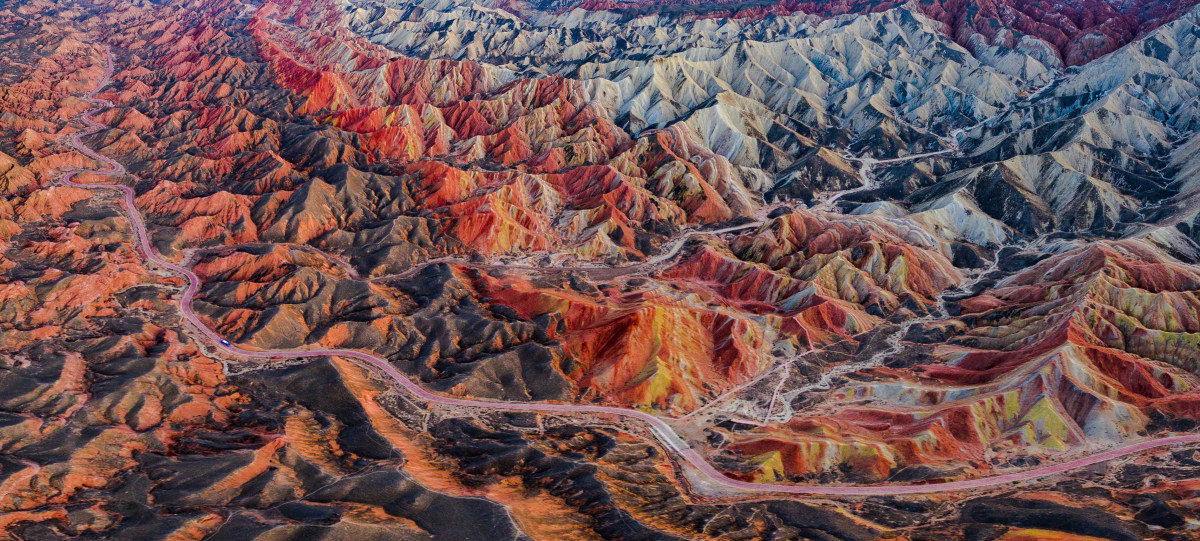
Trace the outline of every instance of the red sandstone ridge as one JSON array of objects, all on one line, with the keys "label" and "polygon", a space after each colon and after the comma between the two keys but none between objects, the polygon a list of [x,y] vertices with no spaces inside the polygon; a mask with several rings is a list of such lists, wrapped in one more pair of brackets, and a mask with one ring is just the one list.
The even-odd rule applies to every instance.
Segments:
[{"label": "red sandstone ridge", "polygon": [[[1134,441],[1189,437],[1200,418],[1200,279],[1194,210],[1195,90],[1190,17],[1132,53],[1144,57],[1083,80],[1074,69],[1042,93],[970,56],[904,10],[834,25],[803,16],[724,24],[676,9],[657,24],[573,11],[526,23],[472,2],[165,0],[0,1],[0,272],[0,540],[15,539],[719,539],[1187,539],[1200,498],[1197,446],[1149,449],[1085,469],[983,492],[919,494],[927,484],[1040,468]],[[65,187],[59,173],[96,166],[61,136],[75,132],[110,51],[116,73],[97,96],[112,103],[94,117],[106,126],[80,143],[121,162],[128,174],[80,173]],[[815,498],[752,490],[696,469],[701,460],[738,479],[826,488],[868,481],[895,498]],[[1010,40],[988,17],[1017,21],[1016,46],[1041,29],[994,3],[947,7],[972,35]],[[149,259],[130,226],[135,212],[146,220],[152,250],[196,273],[192,304],[180,307],[188,274]],[[1099,28],[1118,43],[1124,29],[1071,14],[1072,37]],[[1008,162],[996,176],[961,176],[988,159]],[[691,451],[682,454],[660,424],[648,431],[645,415],[662,418]],[[115,181],[135,191],[132,209],[111,189],[84,189]],[[1081,226],[1068,230],[1036,221],[1044,213]],[[1121,172],[1079,157],[1075,142]],[[190,310],[218,337],[196,331]],[[1052,16],[1021,5],[1035,22]]]},{"label": "red sandstone ridge", "polygon": [[1113,243],[1097,242],[1045,260],[978,294],[961,301],[962,313],[945,325],[970,327],[958,337],[932,347],[940,363],[875,371],[873,380],[851,383],[805,413],[735,437],[731,448],[752,457],[765,478],[804,477],[837,467],[849,468],[865,479],[882,479],[923,469],[922,477],[950,479],[967,470],[984,470],[1020,461],[1031,454],[1082,450],[1103,441],[1117,441],[1146,430],[1157,418],[1194,416],[1200,409],[1200,382],[1195,373],[1200,359],[1191,339],[1200,331],[1200,304],[1194,292],[1200,287],[1200,273],[1192,266],[1180,264],[1138,240]]},{"label": "red sandstone ridge", "polygon": [[850,344],[882,322],[876,314],[895,311],[903,304],[922,311],[930,309],[936,295],[960,279],[958,272],[937,251],[905,245],[902,232],[886,221],[865,217],[846,218],[795,210],[726,241],[704,237],[674,263],[649,278],[634,278],[586,287],[576,278],[558,282],[483,275],[477,286],[483,295],[529,319],[552,318],[550,337],[562,340],[571,362],[564,371],[584,398],[686,413],[747,382],[792,355],[820,357],[835,344]]},{"label": "red sandstone ridge", "polygon": [[[147,62],[176,79],[156,90],[158,72],[134,67],[116,74],[122,90],[111,92],[119,105],[100,115],[112,128],[96,136],[100,150],[127,162],[132,173],[157,179],[137,200],[147,210],[158,244],[169,253],[190,243],[240,243],[264,241],[310,243],[338,251],[369,243],[372,262],[360,261],[365,273],[383,274],[425,258],[463,253],[516,254],[532,251],[558,252],[586,259],[635,260],[646,256],[673,231],[691,224],[722,222],[758,207],[728,159],[709,150],[694,133],[682,128],[637,138],[620,128],[580,81],[561,77],[515,78],[511,72],[477,62],[398,57],[338,26],[312,23],[338,17],[325,3],[282,3],[265,6],[248,22],[245,35],[261,61],[253,63],[227,54],[199,54],[189,49],[195,38],[172,40],[164,30],[150,38],[117,37],[113,43],[131,48],[147,40],[164,46],[162,54]],[[254,76],[291,93],[256,93],[243,86]],[[275,120],[274,107],[316,123],[315,129]],[[158,92],[160,108],[140,107],[144,88]],[[194,107],[196,100],[216,100],[221,106]],[[227,44],[228,35],[217,33],[213,44]],[[234,106],[233,96],[247,96],[245,104]],[[290,16],[303,25],[280,22]]]}]

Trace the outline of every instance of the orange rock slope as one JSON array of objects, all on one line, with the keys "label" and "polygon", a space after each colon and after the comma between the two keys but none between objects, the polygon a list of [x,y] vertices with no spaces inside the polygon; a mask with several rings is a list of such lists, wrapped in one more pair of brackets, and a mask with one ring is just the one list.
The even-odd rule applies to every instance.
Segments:
[{"label": "orange rock slope", "polygon": [[[244,34],[199,26],[177,41],[160,25],[113,37],[119,47],[160,44],[165,52],[125,66],[109,96],[118,104],[104,116],[113,128],[94,138],[104,150],[130,163],[138,177],[155,179],[139,191],[138,203],[155,225],[156,245],[169,254],[190,246],[272,243],[312,246],[354,267],[352,271],[278,256],[289,249],[238,255],[242,271],[215,270],[236,260],[223,255],[198,267],[207,282],[200,306],[220,332],[256,347],[296,347],[309,343],[373,349],[407,365],[425,381],[456,393],[556,397],[646,407],[684,416],[699,409],[770,426],[722,435],[740,460],[758,463],[808,437],[821,440],[805,457],[786,460],[784,476],[819,475],[842,466],[865,478],[883,478],[913,465],[932,464],[947,476],[1007,463],[1006,445],[1036,444],[1048,450],[1070,450],[1085,440],[1068,420],[1076,399],[1041,400],[1065,381],[1019,383],[1019,397],[969,389],[988,370],[1007,377],[1051,353],[1071,334],[1036,315],[1041,341],[1020,339],[989,352],[963,352],[984,335],[1016,332],[982,326],[970,310],[1012,311],[1015,300],[983,293],[955,304],[942,296],[968,280],[950,261],[958,248],[933,237],[911,221],[784,209],[728,240],[697,235],[673,259],[644,266],[637,261],[674,249],[683,231],[740,218],[761,220],[767,210],[728,161],[710,150],[683,124],[643,135],[628,134],[575,80],[559,77],[529,79],[490,64],[397,57],[349,31],[335,6],[317,3],[267,3],[244,19]],[[1133,437],[1154,410],[1172,414],[1187,386],[1163,387],[1154,402],[1098,408],[1092,416],[1117,418],[1102,430],[1107,438]],[[833,366],[862,366],[877,385],[850,385],[819,411],[805,411],[814,399],[788,391],[808,388]],[[471,324],[428,325],[421,314],[435,308],[404,280],[454,293],[453,307]],[[617,266],[611,274],[526,272],[544,264],[573,266],[582,260]],[[552,384],[533,390],[506,384],[516,358],[531,359],[515,380],[527,385],[534,370]],[[891,414],[889,401],[916,402],[918,411]],[[900,324],[920,316],[929,320],[911,329]],[[901,353],[870,363],[895,345]],[[202,35],[210,47],[189,50]],[[430,259],[450,266],[422,267]]]},{"label": "orange rock slope", "polygon": [[[1154,231],[1120,240],[1048,235],[1036,242],[978,215],[979,236],[928,230],[979,209],[958,199],[913,218],[917,204],[857,205],[887,195],[889,174],[934,181],[962,149],[943,150],[933,159],[877,168],[837,147],[816,150],[837,166],[839,195],[819,192],[811,202],[769,201],[770,173],[731,163],[697,121],[638,131],[583,81],[473,62],[402,57],[350,30],[350,17],[390,17],[388,9],[324,0],[247,4],[237,0],[83,4],[33,0],[0,7],[0,64],[0,488],[0,538],[434,538],[461,539],[660,538],[1138,538],[1185,536],[1197,504],[1195,447],[1153,451],[1064,476],[988,492],[822,501],[757,494],[712,494],[639,424],[596,415],[540,415],[425,404],[347,358],[243,359],[210,343],[180,318],[181,275],[146,263],[115,193],[57,185],[59,173],[96,165],[58,141],[75,129],[110,48],[118,72],[100,97],[114,104],[96,117],[109,127],[83,141],[128,167],[119,179],[80,173],[78,182],[131,185],[158,252],[194,270],[202,282],[192,309],[221,336],[251,350],[333,347],[371,351],[434,393],[494,400],[606,404],[660,414],[697,451],[731,476],[757,481],[933,483],[1031,467],[1133,440],[1196,428],[1200,273]],[[890,145],[926,128],[892,129]],[[476,17],[507,17],[484,8],[459,6]],[[912,152],[940,140],[924,132]]]}]

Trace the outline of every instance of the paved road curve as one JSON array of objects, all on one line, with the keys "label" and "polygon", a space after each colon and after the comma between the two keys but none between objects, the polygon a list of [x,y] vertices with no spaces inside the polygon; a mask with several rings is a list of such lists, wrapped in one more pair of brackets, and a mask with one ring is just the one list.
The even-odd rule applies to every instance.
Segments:
[{"label": "paved road curve", "polygon": [[[450,397],[432,393],[411,380],[386,360],[365,352],[342,349],[320,349],[255,351],[222,344],[220,336],[202,322],[190,307],[202,281],[189,267],[194,254],[185,251],[184,265],[176,264],[162,258],[152,246],[142,216],[134,204],[134,191],[127,186],[115,184],[81,184],[74,181],[76,172],[67,172],[59,178],[64,184],[89,189],[115,189],[123,194],[122,204],[133,227],[139,245],[147,260],[186,277],[188,284],[180,298],[180,312],[187,322],[214,346],[242,357],[268,359],[284,357],[303,358],[335,356],[354,359],[370,365],[386,374],[407,391],[428,402],[444,405],[502,411],[509,411],[604,415],[636,419],[647,423],[655,435],[672,453],[708,478],[708,482],[737,492],[756,493],[781,493],[844,496],[883,496],[983,489],[1049,476],[1158,447],[1200,442],[1200,435],[1185,435],[1154,439],[1122,446],[1059,464],[1003,475],[960,481],[914,485],[783,485],[746,482],[730,478],[714,468],[705,458],[687,443],[661,418],[641,411],[612,407],[568,404],[501,402]],[[106,165],[109,169],[90,172],[103,175],[118,175],[126,172],[121,165],[83,145],[81,138],[106,128],[92,116],[111,103],[94,98],[97,92],[109,84],[113,70],[111,53],[106,46],[107,68],[103,81],[84,96],[100,106],[82,114],[81,119],[91,127],[68,138],[70,145],[80,152]],[[738,226],[724,231],[732,231],[748,226]]]}]

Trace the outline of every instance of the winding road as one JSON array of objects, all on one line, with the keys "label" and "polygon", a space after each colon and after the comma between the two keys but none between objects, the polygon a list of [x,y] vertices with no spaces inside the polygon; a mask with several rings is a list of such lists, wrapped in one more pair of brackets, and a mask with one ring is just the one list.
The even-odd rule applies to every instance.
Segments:
[{"label": "winding road", "polygon": [[[1159,447],[1200,442],[1200,435],[1180,435],[1131,443],[1058,464],[996,476],[941,483],[898,485],[785,485],[747,482],[730,478],[716,469],[695,449],[685,441],[661,418],[641,411],[614,407],[568,404],[504,402],[448,397],[428,391],[399,371],[385,359],[366,352],[345,349],[251,350],[224,343],[222,337],[204,324],[191,307],[202,281],[190,268],[196,251],[185,251],[182,265],[162,258],[153,247],[142,216],[135,205],[135,193],[131,188],[118,184],[82,184],[74,180],[79,171],[65,173],[59,178],[63,184],[88,189],[112,189],[122,193],[121,203],[133,228],[137,243],[148,262],[185,277],[187,285],[179,299],[179,308],[184,320],[212,346],[241,357],[259,359],[329,357],[333,356],[357,360],[384,373],[406,391],[427,402],[439,405],[499,411],[539,412],[556,414],[612,416],[645,422],[659,441],[682,462],[699,472],[704,478],[704,484],[718,486],[728,491],[747,493],[778,493],[839,496],[886,496],[985,489],[1053,475]],[[106,72],[99,85],[84,96],[99,106],[78,115],[90,128],[70,135],[67,142],[76,150],[106,165],[108,169],[88,171],[100,175],[120,175],[125,173],[124,166],[82,144],[82,137],[99,132],[107,127],[92,116],[112,104],[94,96],[112,81],[113,67],[111,51],[106,45]],[[679,241],[662,255],[672,257],[683,244]],[[734,231],[754,226],[746,225],[706,233],[711,234]]]}]

